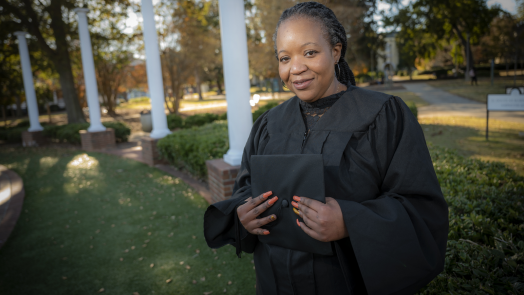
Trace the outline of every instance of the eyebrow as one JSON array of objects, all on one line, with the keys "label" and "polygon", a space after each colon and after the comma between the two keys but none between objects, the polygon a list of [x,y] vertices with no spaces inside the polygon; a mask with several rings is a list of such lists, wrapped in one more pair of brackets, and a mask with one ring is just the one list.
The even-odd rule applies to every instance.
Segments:
[{"label": "eyebrow", "polygon": [[[301,48],[306,46],[309,45],[318,45],[317,43],[311,42],[306,42],[308,43],[303,43],[305,44],[301,45]],[[278,55],[282,52],[286,52],[286,50],[281,50],[279,51],[278,51],[277,55]]]}]

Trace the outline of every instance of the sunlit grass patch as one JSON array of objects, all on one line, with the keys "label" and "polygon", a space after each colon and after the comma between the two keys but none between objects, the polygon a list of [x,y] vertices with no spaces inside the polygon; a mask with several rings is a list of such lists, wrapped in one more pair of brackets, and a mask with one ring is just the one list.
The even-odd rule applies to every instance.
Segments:
[{"label": "sunlit grass patch", "polygon": [[462,155],[479,159],[486,161],[498,161],[504,163],[521,175],[524,175],[524,138],[520,137],[519,132],[524,132],[524,124],[512,122],[490,119],[489,124],[489,141],[486,141],[485,136],[486,120],[482,118],[468,117],[425,117],[418,120],[422,126],[427,142],[440,146],[455,149]]},{"label": "sunlit grass patch", "polygon": [[[436,87],[451,93],[480,102],[486,103],[487,95],[490,94],[505,94],[505,86],[512,86],[514,83],[512,79],[502,78],[498,78],[494,79],[494,85],[491,87],[491,79],[482,77],[483,78],[478,78],[478,85],[471,85],[470,81],[465,81],[464,79],[446,80],[440,80],[430,81],[426,82],[431,86]],[[524,77],[517,77],[517,86],[524,86]]]}]

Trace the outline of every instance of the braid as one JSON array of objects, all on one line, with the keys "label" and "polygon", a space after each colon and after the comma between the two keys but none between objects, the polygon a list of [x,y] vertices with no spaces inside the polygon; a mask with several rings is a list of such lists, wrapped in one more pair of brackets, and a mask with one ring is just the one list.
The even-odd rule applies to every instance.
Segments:
[{"label": "braid", "polygon": [[345,30],[341,23],[338,20],[332,10],[322,4],[315,2],[303,2],[287,9],[282,13],[273,36],[275,54],[278,60],[276,42],[278,29],[282,22],[293,17],[305,17],[313,19],[319,22],[322,26],[323,31],[326,38],[333,48],[338,43],[342,43],[341,55],[337,65],[334,65],[336,74],[338,71],[337,79],[342,83],[348,86],[351,85],[356,85],[354,75],[344,58],[347,48],[347,38]]}]

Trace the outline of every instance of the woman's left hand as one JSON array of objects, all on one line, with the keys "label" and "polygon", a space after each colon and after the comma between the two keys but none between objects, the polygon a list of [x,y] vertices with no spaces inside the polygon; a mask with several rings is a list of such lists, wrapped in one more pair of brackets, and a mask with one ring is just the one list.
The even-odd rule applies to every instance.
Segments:
[{"label": "woman's left hand", "polygon": [[324,242],[329,242],[339,240],[349,236],[343,219],[343,215],[339,205],[335,199],[326,196],[326,204],[310,198],[294,196],[292,204],[295,207],[294,211],[302,218],[304,222],[299,222],[297,218],[297,223],[306,234],[317,240]]}]

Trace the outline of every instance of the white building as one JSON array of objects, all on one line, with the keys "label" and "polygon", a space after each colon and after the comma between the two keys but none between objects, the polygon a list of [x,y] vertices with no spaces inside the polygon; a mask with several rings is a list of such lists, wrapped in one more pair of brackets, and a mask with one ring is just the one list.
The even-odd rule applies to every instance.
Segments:
[{"label": "white building", "polygon": [[384,50],[377,50],[378,55],[377,62],[377,71],[385,71],[387,65],[389,65],[389,69],[394,71],[398,69],[399,61],[399,51],[396,40],[396,33],[387,34],[384,40],[386,44]]}]

